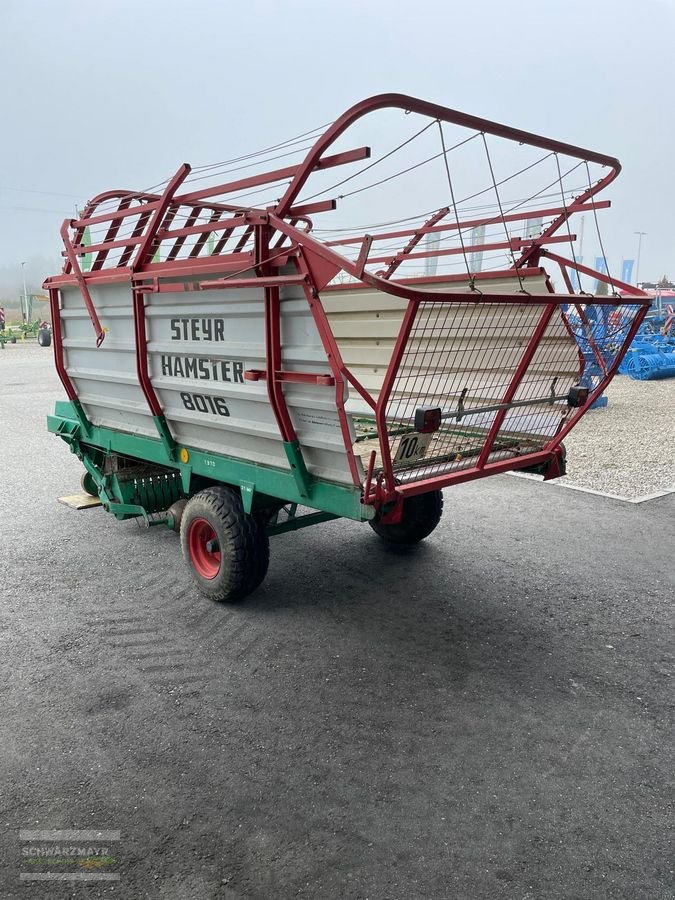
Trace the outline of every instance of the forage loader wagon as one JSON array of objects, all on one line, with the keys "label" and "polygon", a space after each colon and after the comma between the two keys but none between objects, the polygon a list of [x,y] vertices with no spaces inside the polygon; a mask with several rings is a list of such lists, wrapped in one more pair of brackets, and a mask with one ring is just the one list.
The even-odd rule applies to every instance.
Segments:
[{"label": "forage loader wagon", "polygon": [[[554,478],[564,473],[564,437],[608,385],[650,304],[637,289],[585,266],[575,256],[571,217],[582,215],[594,226],[607,201],[595,198],[620,172],[616,159],[394,93],[359,102],[331,125],[224,162],[192,168],[184,164],[164,183],[144,191],[110,190],[93,198],[78,219],[63,222],[65,268],[44,283],[50,294],[56,366],[67,395],[47,424],[85,464],[83,487],[118,519],[140,517],[149,524],[165,522],[180,532],[183,553],[201,590],[215,600],[239,600],[255,589],[267,573],[270,535],[340,517],[366,522],[386,541],[414,544],[432,532],[442,515],[442,488],[515,469]],[[608,285],[605,296],[593,296],[596,282]]]}]

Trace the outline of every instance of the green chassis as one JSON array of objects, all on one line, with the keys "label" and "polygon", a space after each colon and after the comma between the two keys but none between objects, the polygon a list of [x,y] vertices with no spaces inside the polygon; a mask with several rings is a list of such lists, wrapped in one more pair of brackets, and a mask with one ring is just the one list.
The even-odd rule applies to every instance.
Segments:
[{"label": "green chassis", "polygon": [[[270,534],[300,528],[342,516],[364,522],[374,517],[374,509],[361,503],[360,488],[336,484],[313,477],[306,471],[299,448],[294,444],[285,444],[290,466],[288,470],[256,464],[183,446],[177,454],[166,440],[117,431],[91,425],[78,402],[58,401],[54,413],[47,418],[48,430],[62,438],[83,463],[97,487],[104,508],[121,520],[141,516],[148,524],[171,524],[169,516],[149,517],[166,509],[173,501],[190,496],[212,483],[222,483],[240,489],[245,512],[249,513],[255,508],[291,506],[289,519],[279,524],[272,520],[267,529]],[[106,472],[104,462],[113,456],[129,462],[156,469],[158,474],[125,480],[122,472]],[[295,518],[297,504],[317,510],[311,514]]]}]

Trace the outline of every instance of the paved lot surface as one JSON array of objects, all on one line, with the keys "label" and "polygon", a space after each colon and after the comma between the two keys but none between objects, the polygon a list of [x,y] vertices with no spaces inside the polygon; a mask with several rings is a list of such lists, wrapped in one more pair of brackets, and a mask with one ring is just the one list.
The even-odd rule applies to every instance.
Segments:
[{"label": "paved lot surface", "polygon": [[[0,356],[2,492],[0,631],[0,897],[11,898],[342,898],[365,900],[539,898],[671,898],[674,894],[672,842],[673,563],[675,495],[637,506],[505,476],[447,491],[445,520],[429,541],[415,553],[392,553],[365,527],[342,521],[273,539],[271,573],[261,590],[236,609],[208,604],[192,592],[173,533],[116,522],[100,510],[75,513],[54,500],[78,487],[79,463],[42,425],[60,391],[51,372],[49,351],[13,347]],[[30,872],[18,829],[119,829],[120,839],[111,847],[120,882],[20,882],[20,873]]]}]

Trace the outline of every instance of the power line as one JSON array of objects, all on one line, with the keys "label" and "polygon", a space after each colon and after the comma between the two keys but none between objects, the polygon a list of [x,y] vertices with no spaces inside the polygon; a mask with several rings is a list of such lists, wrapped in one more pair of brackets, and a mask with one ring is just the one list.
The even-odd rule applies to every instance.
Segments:
[{"label": "power line", "polygon": [[33,189],[27,189],[11,187],[0,187],[0,190],[49,196],[65,197],[70,199],[81,200],[81,195],[72,195],[67,193],[55,192]]},{"label": "power line", "polygon": [[66,217],[73,214],[71,212],[65,212],[62,210],[57,210],[34,207],[12,206],[0,206],[0,210],[7,211],[32,212],[53,214]]}]

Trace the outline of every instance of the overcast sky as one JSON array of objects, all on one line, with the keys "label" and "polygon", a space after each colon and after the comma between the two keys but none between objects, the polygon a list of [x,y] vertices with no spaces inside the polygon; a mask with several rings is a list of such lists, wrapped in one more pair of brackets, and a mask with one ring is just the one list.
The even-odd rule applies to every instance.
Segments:
[{"label": "overcast sky", "polygon": [[58,261],[60,222],[93,194],[112,187],[143,188],[168,176],[183,160],[199,165],[258,149],[334,119],[353,102],[379,92],[398,91],[619,157],[624,171],[608,193],[614,208],[603,214],[610,236],[607,254],[613,267],[637,253],[637,231],[644,231],[640,277],[675,276],[673,154],[675,135],[672,41],[675,30],[675,0],[541,0],[523,5],[496,0],[474,0],[470,3],[380,0],[245,0],[112,0],[90,3],[71,0],[0,0],[0,84],[3,128],[0,143],[0,270],[19,272],[21,260],[34,261],[30,271]]}]

